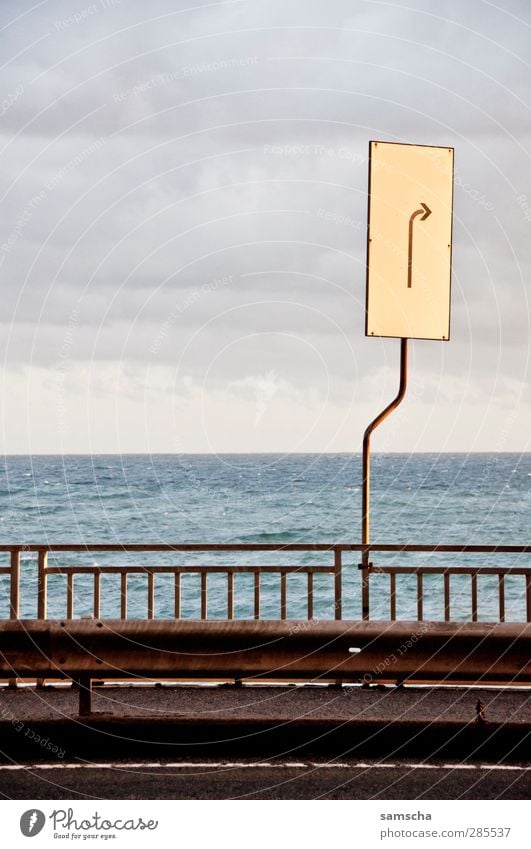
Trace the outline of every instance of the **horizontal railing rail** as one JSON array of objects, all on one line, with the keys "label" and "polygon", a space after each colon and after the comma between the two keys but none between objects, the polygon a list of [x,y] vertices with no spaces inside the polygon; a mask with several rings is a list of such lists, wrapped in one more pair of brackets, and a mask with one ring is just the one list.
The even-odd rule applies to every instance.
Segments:
[{"label": "horizontal railing rail", "polygon": [[[147,577],[146,601],[147,619],[155,618],[155,583],[158,576],[173,575],[173,618],[182,618],[182,577],[191,574],[199,575],[200,619],[208,619],[209,575],[226,575],[226,619],[235,619],[236,579],[243,574],[252,576],[252,618],[261,619],[263,592],[271,594],[274,586],[268,579],[277,576],[280,601],[278,618],[288,619],[288,577],[298,575],[306,581],[306,619],[313,619],[316,611],[314,601],[314,576],[325,575],[333,576],[332,600],[329,618],[339,620],[345,617],[344,593],[358,593],[361,606],[361,619],[370,620],[378,606],[378,618],[399,619],[397,582],[403,577],[415,579],[416,589],[408,585],[408,594],[416,593],[416,611],[419,622],[425,619],[427,597],[434,594],[433,578],[442,576],[442,619],[452,621],[454,606],[452,588],[457,575],[469,579],[469,621],[478,621],[480,610],[478,580],[487,577],[494,579],[496,586],[489,584],[489,592],[496,593],[497,620],[505,622],[507,613],[507,581],[520,580],[519,596],[525,609],[525,617],[520,620],[531,622],[531,565],[447,565],[439,563],[417,565],[373,564],[367,558],[367,565],[348,573],[349,581],[344,580],[348,569],[356,564],[344,562],[344,555],[357,552],[374,554],[405,554],[522,555],[531,554],[531,545],[410,544],[292,543],[268,543],[90,544],[40,544],[0,545],[0,552],[10,554],[10,564],[0,566],[0,578],[7,576],[9,581],[9,618],[20,618],[21,604],[21,557],[24,553],[37,554],[37,619],[48,619],[48,581],[51,576],[64,576],[66,586],[66,619],[75,617],[75,583],[79,576],[92,576],[92,616],[100,618],[102,611],[102,577],[116,575],[120,577],[120,615],[127,619],[130,593],[127,577],[141,574]],[[57,565],[48,563],[48,555],[104,553],[111,555],[140,553],[145,554],[258,554],[267,552],[285,553],[328,554],[332,562],[325,564],[248,564],[227,563],[127,564],[91,565],[77,564]],[[372,590],[375,576],[387,576],[388,613],[382,618],[382,589]],[[359,584],[352,579],[359,574]],[[135,586],[136,598],[141,589]]]},{"label": "horizontal railing rail", "polygon": [[185,552],[216,551],[220,552],[253,551],[297,551],[302,552],[319,551],[328,552],[336,550],[347,551],[389,552],[450,553],[500,553],[531,554],[531,545],[507,545],[503,544],[491,545],[461,544],[384,544],[371,543],[367,545],[352,543],[185,543],[172,544],[116,543],[111,544],[101,543],[72,544],[56,543],[44,544],[32,543],[30,544],[0,544],[0,552],[37,552],[41,551],[58,552]]}]

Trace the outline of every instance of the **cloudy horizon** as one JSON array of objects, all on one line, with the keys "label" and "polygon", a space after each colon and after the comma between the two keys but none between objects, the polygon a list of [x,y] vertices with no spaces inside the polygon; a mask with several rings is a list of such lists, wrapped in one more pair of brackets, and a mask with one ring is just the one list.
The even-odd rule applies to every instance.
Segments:
[{"label": "cloudy horizon", "polygon": [[395,394],[398,381],[399,341],[364,336],[368,142],[372,139],[454,147],[455,159],[451,341],[411,341],[410,385],[404,404],[373,438],[374,451],[529,451],[531,317],[526,283],[531,259],[530,7],[519,0],[508,0],[501,9],[486,0],[456,2],[349,0],[270,2],[255,0],[186,4],[155,0],[147,7],[138,0],[45,0],[37,2],[3,2],[0,31],[2,41],[0,274],[3,288],[2,453],[114,453],[359,452],[364,428]]}]

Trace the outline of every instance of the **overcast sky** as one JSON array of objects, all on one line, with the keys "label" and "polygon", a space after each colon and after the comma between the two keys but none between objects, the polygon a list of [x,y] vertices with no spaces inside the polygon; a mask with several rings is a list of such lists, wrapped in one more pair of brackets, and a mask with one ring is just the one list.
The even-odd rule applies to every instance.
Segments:
[{"label": "overcast sky", "polygon": [[4,0],[1,4],[0,242],[2,377],[2,449],[5,453],[116,452],[359,451],[364,426],[396,392],[399,341],[364,337],[368,141],[374,139],[455,147],[455,178],[451,342],[412,342],[410,390],[403,406],[374,436],[375,451],[522,451],[530,448],[531,89],[531,5],[523,0],[456,0],[388,2],[377,0],[244,0],[217,3],[127,0]]}]

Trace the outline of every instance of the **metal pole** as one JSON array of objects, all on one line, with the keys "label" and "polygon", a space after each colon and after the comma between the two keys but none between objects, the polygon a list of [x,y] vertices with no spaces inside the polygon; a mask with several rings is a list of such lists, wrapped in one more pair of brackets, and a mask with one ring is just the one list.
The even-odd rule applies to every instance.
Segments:
[{"label": "metal pole", "polygon": [[400,351],[400,381],[398,393],[388,406],[369,424],[365,431],[363,440],[362,491],[362,517],[361,540],[364,547],[362,551],[362,619],[369,619],[369,575],[370,565],[369,561],[370,529],[370,440],[372,433],[402,401],[405,395],[407,384],[408,358],[408,339],[402,337]]}]

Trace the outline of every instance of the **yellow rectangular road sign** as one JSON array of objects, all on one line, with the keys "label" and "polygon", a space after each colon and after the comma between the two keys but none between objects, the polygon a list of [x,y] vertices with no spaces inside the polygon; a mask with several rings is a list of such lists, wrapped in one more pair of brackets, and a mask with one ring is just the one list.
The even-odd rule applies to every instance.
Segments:
[{"label": "yellow rectangular road sign", "polygon": [[453,184],[453,148],[414,145],[372,141],[369,148],[369,208],[367,262],[366,335],[371,336],[448,340],[450,331],[450,294]]}]

